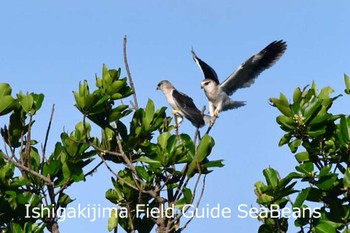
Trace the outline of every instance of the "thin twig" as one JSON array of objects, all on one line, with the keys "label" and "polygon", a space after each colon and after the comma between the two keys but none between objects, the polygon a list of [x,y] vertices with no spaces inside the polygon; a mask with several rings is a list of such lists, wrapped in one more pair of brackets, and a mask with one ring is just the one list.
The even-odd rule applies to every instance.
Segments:
[{"label": "thin twig", "polygon": [[[190,219],[185,223],[183,227],[179,228],[179,232],[182,232],[193,219],[195,216],[200,203],[202,198],[204,194],[205,187],[205,183],[206,175],[204,175],[202,188],[201,191],[200,195],[198,199],[194,208],[194,212]],[[193,203],[193,201],[195,197],[196,189],[198,185],[200,178],[201,174],[199,174],[199,176],[196,182],[195,186],[191,203]],[[174,222],[179,219],[181,218],[181,216],[191,207],[188,207],[177,216],[174,220]]]},{"label": "thin twig", "polygon": [[137,99],[136,92],[131,75],[127,59],[126,46],[127,41],[127,37],[125,34],[123,42],[123,48],[124,62],[125,68],[127,73],[128,81],[133,92],[134,105],[135,109],[139,109]]},{"label": "thin twig", "polygon": [[130,202],[126,202],[126,206],[128,215],[128,218],[130,226],[130,232],[132,233],[136,232],[135,231],[134,225],[131,213],[132,211],[130,206]]},{"label": "thin twig", "polygon": [[42,149],[42,158],[40,166],[39,171],[41,171],[44,165],[44,163],[46,159],[46,148],[49,136],[49,134],[53,118],[54,110],[55,105],[53,103],[50,116],[48,125],[45,137],[44,145]]},{"label": "thin twig", "polygon": [[183,186],[183,184],[187,184],[188,180],[184,183],[184,179],[185,180],[189,165],[187,164],[186,163],[181,172],[182,174],[181,179],[178,186],[177,187],[176,192],[175,190],[174,200],[177,200],[180,196]]},{"label": "thin twig", "polygon": [[30,164],[30,151],[31,147],[30,149],[31,143],[31,128],[33,120],[33,118],[31,114],[30,114],[28,126],[27,136],[25,144],[25,151],[24,155],[25,153],[24,166],[25,166],[29,168]]},{"label": "thin twig", "polygon": [[217,118],[217,116],[215,116],[211,118],[212,123],[211,124],[208,128],[206,132],[206,134],[209,134],[210,131],[214,125]]},{"label": "thin twig", "polygon": [[45,158],[46,147],[47,145],[49,134],[53,118],[53,116],[55,108],[55,104],[53,104],[52,107],[50,117],[49,122],[46,133],[45,138],[43,150],[42,153],[43,151],[43,158]]},{"label": "thin twig", "polygon": [[54,185],[54,183],[49,178],[44,176],[33,170],[27,167],[22,164],[11,159],[6,155],[4,154],[2,154],[3,159],[7,162],[9,162],[13,163],[16,167],[25,171],[39,178],[45,182],[46,184],[50,185]]}]

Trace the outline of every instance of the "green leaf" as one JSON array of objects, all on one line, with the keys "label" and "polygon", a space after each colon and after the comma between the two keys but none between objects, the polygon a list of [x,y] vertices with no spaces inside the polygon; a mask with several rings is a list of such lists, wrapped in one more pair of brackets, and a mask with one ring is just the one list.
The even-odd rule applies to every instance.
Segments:
[{"label": "green leaf", "polygon": [[304,202],[307,198],[309,194],[310,190],[310,188],[305,188],[307,189],[303,189],[298,195],[295,200],[293,204],[293,209],[294,207],[297,208],[301,208]]},{"label": "green leaf", "polygon": [[292,137],[292,133],[289,132],[289,133],[284,134],[281,138],[278,144],[278,146],[282,146],[290,142],[290,141]]},{"label": "green leaf", "polygon": [[12,90],[11,86],[7,83],[0,83],[0,98],[6,96],[11,95]]},{"label": "green leaf", "polygon": [[347,168],[347,169],[344,175],[343,180],[344,187],[349,188],[350,188],[350,168]]},{"label": "green leaf", "polygon": [[313,175],[313,171],[314,167],[312,162],[307,162],[305,163],[304,163],[300,165],[295,167],[297,171],[298,171],[309,176]]},{"label": "green leaf", "polygon": [[282,115],[281,115],[277,117],[276,120],[279,125],[281,125],[281,128],[285,130],[287,130],[294,129],[296,126],[294,119],[291,117],[286,116]]},{"label": "green leaf", "polygon": [[0,116],[5,115],[12,111],[14,107],[16,102],[14,98],[12,96],[8,95],[6,96],[1,96],[0,99]]},{"label": "green leaf", "polygon": [[142,166],[136,166],[135,168],[138,175],[143,179],[147,181],[150,181],[150,177],[151,178],[144,167]]},{"label": "green leaf", "polygon": [[201,162],[210,154],[213,147],[215,143],[212,137],[207,134],[205,134],[202,138],[202,139],[199,143],[198,147],[197,148],[197,156],[198,162]]},{"label": "green leaf", "polygon": [[296,154],[295,155],[296,160],[300,163],[304,162],[309,161],[309,153],[305,151],[306,152],[300,152]]},{"label": "green leaf", "polygon": [[55,175],[62,165],[60,161],[56,160],[50,160],[46,162],[43,167],[42,175],[45,176],[50,175],[51,179]]},{"label": "green leaf", "polygon": [[20,104],[25,112],[28,113],[29,113],[32,108],[33,108],[34,100],[32,95],[30,94],[23,96],[22,97],[20,100]]},{"label": "green leaf", "polygon": [[264,175],[268,185],[271,185],[273,188],[277,187],[278,183],[278,175],[276,171],[272,168],[268,168],[263,170],[263,175]]},{"label": "green leaf", "polygon": [[307,104],[304,110],[305,123],[306,122],[310,122],[308,121],[312,119],[316,116],[315,114],[321,109],[322,105],[322,101],[316,98],[315,97],[312,101]]},{"label": "green leaf", "polygon": [[70,177],[71,173],[67,164],[68,163],[63,163],[62,168],[63,176],[66,178]]},{"label": "green leaf", "polygon": [[288,145],[292,153],[295,153],[300,145],[301,144],[301,140],[299,139],[295,139],[295,140],[289,143]]},{"label": "green leaf", "polygon": [[60,195],[59,198],[58,202],[60,206],[65,208],[69,203],[73,202],[73,201],[68,195],[63,193],[63,194]]},{"label": "green leaf", "polygon": [[332,225],[326,222],[322,222],[315,227],[316,231],[316,233],[336,233],[336,228]]},{"label": "green leaf", "polygon": [[319,125],[323,126],[325,125],[327,120],[329,120],[329,118],[333,115],[329,114],[321,114],[323,115],[318,115],[311,120],[309,124],[311,126]]},{"label": "green leaf", "polygon": [[118,204],[119,201],[123,199],[123,197],[121,193],[117,192],[117,190],[115,189],[108,189],[105,194],[106,199],[115,204]]},{"label": "green leaf", "polygon": [[106,93],[109,95],[112,95],[119,92],[122,88],[126,86],[126,80],[115,80],[117,81],[113,81],[113,82],[109,87],[108,85]]},{"label": "green leaf", "polygon": [[161,150],[165,150],[167,146],[167,142],[171,135],[169,132],[165,132],[161,134],[160,134],[157,139],[157,141],[158,145],[163,149]]},{"label": "green leaf", "polygon": [[299,87],[297,88],[296,88],[293,94],[293,101],[294,103],[299,102],[300,99],[302,95],[302,93]]},{"label": "green leaf", "polygon": [[273,230],[275,230],[273,226],[267,224],[263,224],[259,227],[258,232],[259,233],[271,233],[275,231]]},{"label": "green leaf", "polygon": [[312,188],[308,188],[306,189],[310,189],[308,193],[307,199],[306,200],[314,202],[321,202],[321,201],[323,198],[323,194],[321,190],[320,189]]},{"label": "green leaf", "polygon": [[341,115],[340,120],[340,125],[343,138],[346,143],[349,143],[350,141],[350,125],[348,121],[349,117],[347,118],[343,115]]},{"label": "green leaf", "polygon": [[350,94],[350,80],[348,76],[349,75],[344,74],[344,78],[345,86],[346,88],[344,92],[347,94]]},{"label": "green leaf", "polygon": [[10,228],[11,229],[10,232],[19,233],[25,233],[24,231],[19,224],[12,222],[11,221]]},{"label": "green leaf", "polygon": [[41,108],[44,98],[44,95],[42,94],[32,94],[35,105],[34,113],[33,111],[32,114],[33,114]]},{"label": "green leaf", "polygon": [[325,87],[323,88],[322,89],[319,94],[318,97],[323,100],[329,99],[329,95],[335,91],[330,87]]},{"label": "green leaf", "polygon": [[150,158],[146,156],[140,156],[142,157],[138,158],[138,161],[147,163],[148,164],[156,165],[160,166],[161,165],[160,161],[153,159]]},{"label": "green leaf", "polygon": [[288,117],[292,117],[293,115],[292,111],[291,110],[290,105],[286,97],[281,93],[280,92],[280,97],[279,99],[275,98],[270,98],[270,100],[277,109],[284,115]]},{"label": "green leaf", "polygon": [[107,87],[112,84],[113,80],[112,77],[111,77],[107,67],[104,63],[103,65],[102,70],[102,80],[103,86],[105,89],[106,91],[107,89]]},{"label": "green leaf", "polygon": [[203,166],[206,168],[217,167],[222,167],[224,166],[223,161],[224,160],[214,160],[206,162]]},{"label": "green leaf", "polygon": [[114,207],[110,213],[110,216],[108,220],[108,230],[109,232],[116,228],[117,228],[118,224],[118,214],[116,209]]},{"label": "green leaf", "polygon": [[187,204],[192,203],[192,199],[193,197],[191,189],[184,187],[182,191],[184,196],[184,198]]},{"label": "green leaf", "polygon": [[154,105],[154,104],[152,100],[150,99],[149,98],[145,109],[144,116],[142,120],[144,128],[147,130],[149,130],[151,125],[150,125],[153,119],[154,115],[154,110],[155,112]]},{"label": "green leaf", "polygon": [[187,204],[188,204],[185,199],[186,198],[182,198],[176,201],[174,206],[176,207],[174,208],[181,209]]},{"label": "green leaf", "polygon": [[111,110],[110,114],[108,116],[108,120],[109,122],[113,122],[118,120],[123,117],[123,113],[122,112],[128,108],[128,105],[119,105],[119,106]]}]

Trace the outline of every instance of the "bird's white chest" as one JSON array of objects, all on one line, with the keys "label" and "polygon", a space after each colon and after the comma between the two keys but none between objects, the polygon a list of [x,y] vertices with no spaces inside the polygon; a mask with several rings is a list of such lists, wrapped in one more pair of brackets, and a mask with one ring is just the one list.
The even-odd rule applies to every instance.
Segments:
[{"label": "bird's white chest", "polygon": [[226,96],[227,98],[227,94],[218,87],[213,87],[211,88],[207,88],[205,89],[205,93],[209,101],[212,102],[216,107]]},{"label": "bird's white chest", "polygon": [[164,93],[168,103],[173,109],[177,110],[178,108],[176,104],[172,95],[172,91],[170,91],[165,93]]}]

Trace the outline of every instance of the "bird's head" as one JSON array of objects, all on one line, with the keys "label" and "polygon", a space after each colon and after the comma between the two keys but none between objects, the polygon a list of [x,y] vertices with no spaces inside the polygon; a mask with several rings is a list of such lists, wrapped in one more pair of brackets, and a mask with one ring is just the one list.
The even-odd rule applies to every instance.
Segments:
[{"label": "bird's head", "polygon": [[214,89],[217,85],[213,80],[209,79],[204,79],[201,83],[201,88],[205,90],[205,91]]},{"label": "bird's head", "polygon": [[168,81],[167,80],[163,80],[161,81],[157,84],[157,85],[156,89],[159,90],[160,90],[164,93],[168,92],[173,89],[174,89],[173,85]]},{"label": "bird's head", "polygon": [[171,87],[171,83],[170,82],[166,80],[161,80],[163,81],[160,81],[157,85],[156,89],[158,90],[162,90],[168,87],[169,87],[169,84]]}]

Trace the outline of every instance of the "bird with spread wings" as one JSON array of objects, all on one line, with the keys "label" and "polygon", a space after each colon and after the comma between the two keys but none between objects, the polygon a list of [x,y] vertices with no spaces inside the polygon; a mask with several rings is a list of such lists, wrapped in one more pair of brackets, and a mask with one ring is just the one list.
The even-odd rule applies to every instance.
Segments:
[{"label": "bird with spread wings", "polygon": [[204,79],[201,83],[201,89],[202,87],[209,101],[209,112],[212,117],[218,117],[219,112],[240,107],[245,105],[245,101],[238,101],[232,100],[230,97],[237,89],[249,87],[255,80],[261,72],[270,67],[283,55],[287,47],[287,43],[281,40],[279,41],[274,41],[259,52],[251,57],[243,63],[224,81],[220,83],[215,70],[199,58],[192,49],[192,55],[194,60],[201,70],[204,75]]},{"label": "bird with spread wings", "polygon": [[181,92],[176,89],[170,82],[166,80],[162,80],[157,84],[157,89],[162,91],[168,103],[172,109],[172,114],[174,114],[177,125],[181,123],[184,117],[188,119],[195,127],[199,128],[204,126],[206,122],[209,122],[207,115],[203,115],[199,109],[195,105],[192,98]]}]

